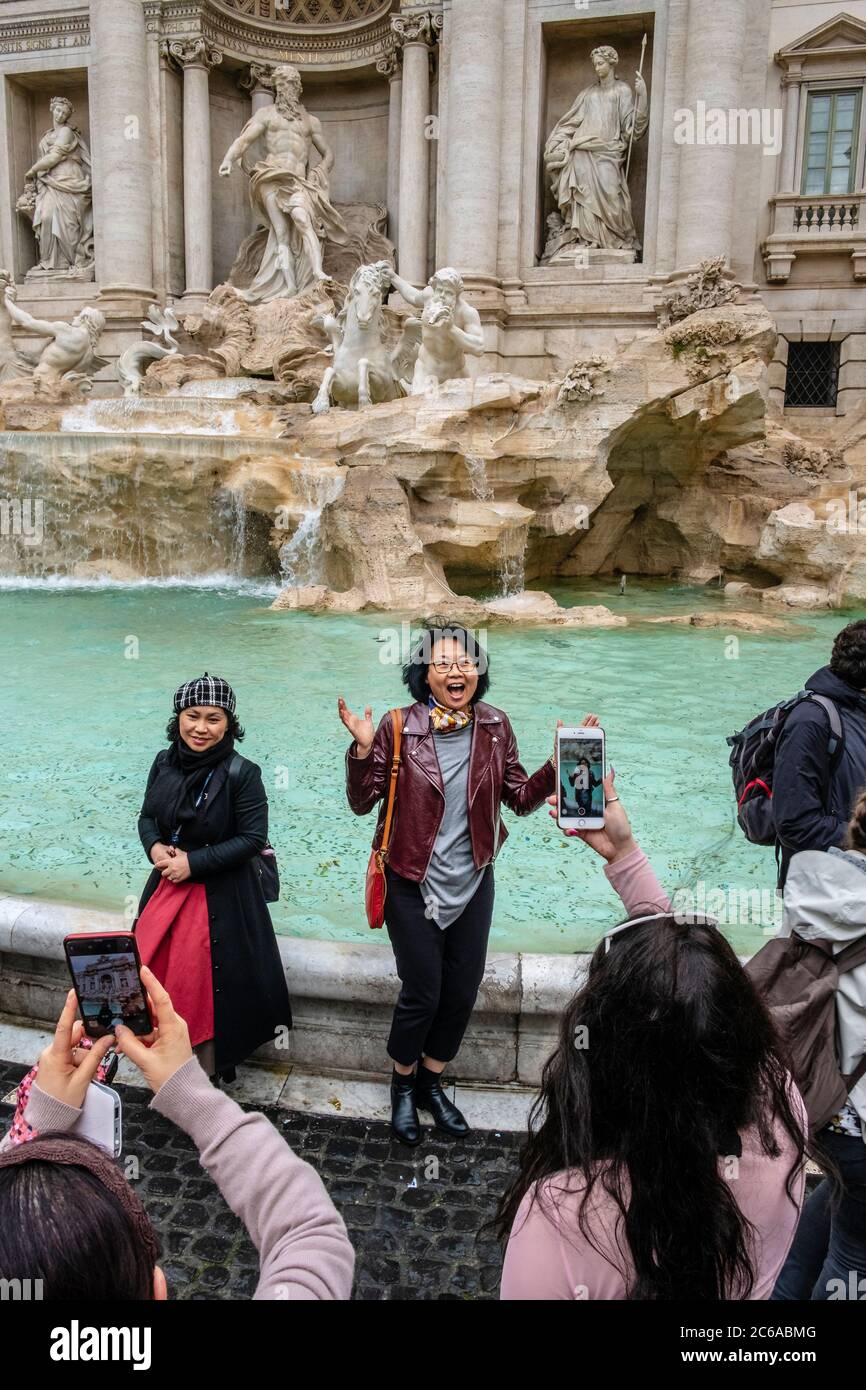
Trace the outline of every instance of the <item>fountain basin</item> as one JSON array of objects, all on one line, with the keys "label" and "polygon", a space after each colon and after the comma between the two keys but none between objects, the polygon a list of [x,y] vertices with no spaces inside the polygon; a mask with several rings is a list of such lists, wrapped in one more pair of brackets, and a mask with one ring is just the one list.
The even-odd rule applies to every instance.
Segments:
[{"label": "fountain basin", "polygon": [[[392,1069],[384,1045],[399,984],[390,952],[366,945],[280,938],[278,945],[291,996],[295,1024],[287,1048],[271,1044],[257,1050],[257,1060],[290,1063],[308,1071],[335,1071],[379,1077]],[[586,956],[549,956],[520,953],[495,953],[489,956],[475,1012],[460,1053],[458,1073],[462,1080],[538,1085],[544,1061],[554,1046],[559,1015],[583,977]],[[63,937],[73,932],[129,930],[122,916],[63,904],[0,896],[0,1008],[7,1018],[46,1028],[55,1024],[70,984],[63,951]]]}]

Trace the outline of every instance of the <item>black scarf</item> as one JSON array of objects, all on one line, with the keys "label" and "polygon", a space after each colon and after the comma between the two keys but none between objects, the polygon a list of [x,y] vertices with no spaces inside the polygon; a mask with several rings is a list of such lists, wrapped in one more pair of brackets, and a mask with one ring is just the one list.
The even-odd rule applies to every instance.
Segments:
[{"label": "black scarf", "polygon": [[158,768],[157,775],[145,799],[144,813],[155,819],[161,828],[170,836],[200,815],[206,814],[215,777],[208,786],[208,793],[197,809],[196,804],[210,773],[230,758],[234,751],[234,739],[227,735],[211,748],[198,752],[192,749],[180,738],[176,739]]}]

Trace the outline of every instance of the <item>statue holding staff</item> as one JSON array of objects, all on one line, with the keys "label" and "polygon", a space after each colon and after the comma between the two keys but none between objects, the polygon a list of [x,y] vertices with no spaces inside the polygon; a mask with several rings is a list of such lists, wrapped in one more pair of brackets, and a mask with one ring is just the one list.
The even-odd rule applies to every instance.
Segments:
[{"label": "statue holding staff", "polygon": [[633,141],[644,136],[649,124],[647,90],[641,71],[637,70],[634,95],[626,82],[615,77],[619,56],[609,44],[594,49],[591,58],[598,80],[582,91],[551,133],[544,149],[544,163],[562,223],[562,235],[556,243],[557,251],[564,246],[637,251],[638,243],[627,180],[627,161]]}]

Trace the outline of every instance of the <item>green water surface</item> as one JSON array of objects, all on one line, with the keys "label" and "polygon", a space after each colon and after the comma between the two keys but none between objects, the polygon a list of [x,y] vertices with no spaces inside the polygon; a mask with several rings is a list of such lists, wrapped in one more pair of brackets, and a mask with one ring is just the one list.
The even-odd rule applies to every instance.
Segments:
[{"label": "green water surface", "polygon": [[[348,741],[335,709],[340,694],[357,710],[370,702],[376,719],[405,697],[397,663],[399,641],[386,616],[326,616],[269,611],[270,591],[215,581],[201,587],[161,584],[124,587],[6,581],[0,592],[0,697],[5,746],[0,775],[0,890],[121,910],[137,897],[149,870],[135,830],[147,772],[161,745],[175,686],[206,669],[232,681],[247,734],[241,751],[262,765],[271,806],[271,838],[279,853],[284,895],[273,916],[281,934],[388,944],[363,918],[363,881],[374,817],[358,819],[347,809],[342,758]],[[632,620],[627,628],[593,631],[497,628],[490,631],[491,702],[506,710],[514,725],[523,762],[531,771],[552,752],[555,719],[576,723],[590,709],[602,716],[621,794],[641,842],[668,890],[692,884],[698,894],[725,890],[729,935],[739,950],[755,949],[773,918],[773,852],[749,846],[735,829],[725,736],[771,702],[794,692],[828,657],[833,635],[855,614],[821,613],[795,618],[793,635],[760,635],[649,624],[646,618],[725,606],[719,593],[665,583],[631,584],[621,599],[614,585],[594,582],[553,588],[560,602],[605,603]],[[587,948],[622,914],[597,857],[579,843],[562,837],[544,809],[526,820],[504,813],[511,836],[497,863],[492,949],[561,952]]]}]

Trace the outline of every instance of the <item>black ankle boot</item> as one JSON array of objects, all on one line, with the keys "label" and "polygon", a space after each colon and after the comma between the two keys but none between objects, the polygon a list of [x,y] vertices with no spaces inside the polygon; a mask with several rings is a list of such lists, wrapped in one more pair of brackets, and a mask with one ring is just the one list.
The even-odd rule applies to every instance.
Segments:
[{"label": "black ankle boot", "polygon": [[453,1137],[463,1137],[471,1131],[461,1111],[446,1097],[441,1084],[441,1075],[419,1064],[417,1075],[415,1098],[418,1108],[432,1115],[435,1127]]},{"label": "black ankle boot", "polygon": [[392,1075],[391,1088],[391,1128],[395,1136],[400,1142],[413,1147],[419,1144],[422,1136],[415,1103],[415,1089],[416,1079],[414,1074],[404,1075],[394,1071]]}]

